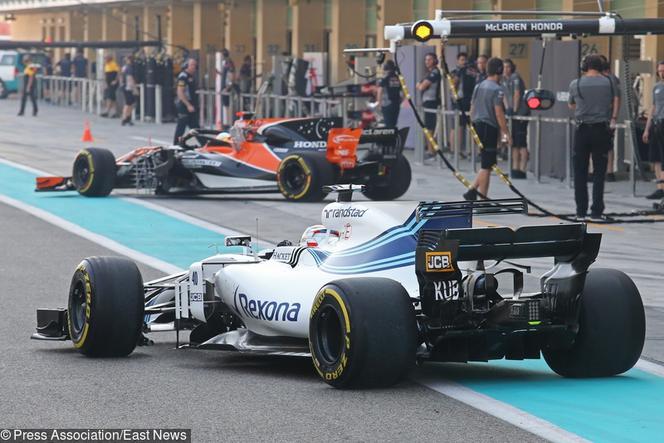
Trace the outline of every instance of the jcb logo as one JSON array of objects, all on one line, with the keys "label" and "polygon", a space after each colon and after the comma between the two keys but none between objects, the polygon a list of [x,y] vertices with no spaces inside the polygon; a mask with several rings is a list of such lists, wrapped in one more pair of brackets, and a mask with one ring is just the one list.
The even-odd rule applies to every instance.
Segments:
[{"label": "jcb logo", "polygon": [[426,262],[425,264],[426,272],[453,272],[454,268],[452,264],[451,256],[451,252],[426,252],[425,257]]}]

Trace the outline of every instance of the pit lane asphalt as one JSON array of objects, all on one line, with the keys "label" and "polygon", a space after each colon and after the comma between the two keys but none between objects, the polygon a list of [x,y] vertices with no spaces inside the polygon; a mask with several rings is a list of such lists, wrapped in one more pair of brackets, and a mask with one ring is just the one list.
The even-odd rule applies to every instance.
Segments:
[{"label": "pit lane asphalt", "polygon": [[[285,202],[277,195],[268,195],[249,200],[241,196],[209,197],[189,199],[156,198],[152,196],[138,195],[140,199],[178,210],[212,222],[250,233],[255,232],[256,216],[259,216],[259,237],[275,242],[284,238],[297,239],[305,226],[318,222],[322,204],[293,205]],[[43,115],[34,120],[28,117],[21,120],[13,117],[12,101],[0,102],[0,114],[4,121],[25,123],[27,125],[6,125],[0,137],[0,156],[24,164],[59,174],[69,173],[74,153],[84,145],[79,140],[83,116],[77,111],[43,107]],[[664,350],[662,332],[664,314],[658,307],[663,306],[660,291],[662,280],[660,272],[663,261],[660,253],[661,243],[653,242],[652,238],[661,238],[661,225],[646,225],[635,227],[592,227],[605,233],[604,244],[598,265],[622,267],[634,275],[648,305],[648,341],[646,345],[645,356],[655,360],[663,360]],[[255,383],[259,389],[273,395],[272,384],[280,385],[283,377],[296,379],[304,377],[308,363],[304,362],[301,367],[290,362],[254,360],[250,359],[248,364],[242,357],[207,355],[180,362],[181,356],[177,355],[163,364],[153,361],[142,364],[130,359],[130,366],[126,368],[116,362],[106,361],[96,366],[74,354],[70,355],[64,352],[54,354],[76,359],[68,370],[82,372],[100,370],[98,375],[103,380],[109,379],[106,368],[111,367],[121,379],[128,379],[134,374],[149,374],[148,379],[160,384],[155,390],[141,392],[141,401],[147,397],[152,401],[161,401],[163,390],[171,390],[183,381],[164,368],[176,367],[172,372],[177,374],[182,363],[192,370],[200,367],[209,369],[210,362],[231,361],[230,366],[254,369],[260,367],[260,377],[267,377],[269,381]],[[466,406],[453,402],[454,406],[445,409],[450,419],[438,423],[435,418],[412,414],[413,429],[431,429],[433,433],[428,432],[401,434],[395,433],[395,427],[386,427],[391,431],[380,434],[373,433],[373,426],[365,424],[370,420],[357,420],[358,429],[367,429],[366,437],[355,432],[349,439],[378,439],[381,435],[394,439],[411,438],[414,434],[425,440],[434,435],[440,440],[440,430],[445,429],[444,438],[456,439],[448,432],[450,421],[464,422],[466,428],[483,429],[476,422],[474,409],[470,415]],[[92,119],[94,136],[98,139],[96,145],[110,148],[119,155],[151,138],[156,141],[170,138],[172,128],[143,125],[130,129],[117,127],[117,120],[111,121]],[[458,199],[459,186],[447,174],[433,167],[415,167],[413,188],[406,197],[412,199]],[[558,185],[543,186],[529,183],[528,190],[534,193],[535,200],[549,202],[560,210],[569,211],[569,202],[560,197],[568,190]],[[48,261],[42,264],[39,269],[55,267],[54,261],[64,261],[66,256],[61,247],[51,248],[52,237],[62,237],[59,233],[43,237],[50,240],[40,247],[26,249],[27,259],[34,260],[35,255],[45,253],[52,254]],[[62,281],[57,295],[51,294],[45,306],[54,306],[54,300],[64,300],[70,272],[82,256],[89,255],[82,249],[80,254],[72,254],[69,265],[61,267],[58,273]],[[609,207],[638,207],[643,201],[626,198],[620,187],[609,184],[607,199]],[[552,221],[513,216],[478,220],[478,224],[505,223],[513,226]],[[236,415],[231,415],[236,421],[227,425],[238,431],[236,435],[269,439],[269,433],[255,434],[240,415],[240,426]],[[434,393],[430,400],[406,399],[404,409],[421,411],[430,410],[431,400],[440,401],[441,396]],[[517,429],[498,422],[506,430],[500,429],[498,434],[484,432],[475,437],[483,441],[497,435],[499,440],[521,435]],[[399,387],[396,404],[384,404],[384,399],[373,396],[361,396],[369,402],[376,402],[376,413],[383,408],[400,410],[403,387]],[[141,349],[140,353],[147,352],[151,357],[160,362],[175,352],[166,345],[159,344],[155,348]],[[52,363],[48,357],[33,365],[35,357],[27,359],[23,366],[30,373],[39,372],[39,368],[49,367],[50,376]],[[240,409],[244,410],[242,404],[248,401],[241,388],[252,380],[242,381],[235,373],[228,383],[238,382],[239,387],[231,397],[241,401]],[[31,331],[34,326],[34,305],[27,314],[20,317],[30,319],[21,325],[20,332]],[[303,411],[310,411],[311,403],[294,403],[291,396],[286,395],[276,409],[293,404],[296,412],[301,404],[307,404]],[[324,412],[318,411],[324,416],[335,414],[340,406],[344,411],[347,406],[345,398],[343,404],[328,403]],[[204,430],[214,418],[223,426],[222,414],[215,414],[199,422]],[[42,278],[40,274],[36,283],[47,289],[54,287],[54,279]],[[15,335],[13,342],[20,343],[23,350],[35,343],[24,343],[25,335]],[[497,182],[492,185],[496,196],[508,196]],[[313,417],[304,415],[303,421],[288,421],[289,425],[300,424],[304,427]],[[361,416],[366,408],[366,404],[357,406],[353,416]],[[194,405],[196,394],[184,399],[183,404]],[[436,422],[433,428],[422,427],[422,420]],[[464,429],[456,438],[472,438],[473,434],[466,433]],[[126,392],[121,384],[114,383],[115,392]],[[45,399],[43,394],[30,399],[34,404]],[[178,410],[177,403],[168,404],[167,410]],[[315,434],[297,434],[294,438],[310,437]],[[264,402],[258,401],[251,404],[254,410]],[[3,275],[21,275],[21,271],[13,271]],[[132,417],[132,411],[122,411],[123,416]],[[344,425],[343,419],[336,428],[352,428]],[[197,375],[186,374],[187,383]],[[119,406],[123,403],[109,400],[111,405]],[[113,417],[98,410],[97,415]],[[278,434],[286,439],[294,434]],[[13,389],[17,378],[10,378]],[[408,391],[421,388],[409,385]],[[182,416],[195,415],[188,412],[181,412]],[[556,190],[556,195],[551,195],[551,186]],[[205,392],[201,389],[193,388],[196,393]],[[136,423],[146,425],[144,421],[136,419]],[[276,378],[271,375],[276,365]],[[15,290],[11,292],[3,290],[3,294],[13,294]],[[1,409],[0,417],[8,416]],[[308,381],[318,383],[313,376]],[[393,424],[396,417],[390,415],[390,419]],[[21,416],[25,417],[29,415],[23,410]],[[331,394],[335,399],[339,399],[338,394]],[[279,422],[267,419],[273,425]],[[274,392],[283,392],[278,388],[274,388]],[[54,391],[56,397],[63,394]],[[262,427],[258,429],[267,430],[268,426]],[[262,417],[266,413],[253,415]],[[334,434],[333,438],[345,434]],[[209,370],[203,378],[208,378]],[[65,381],[69,378],[60,375]],[[15,309],[8,312],[19,312]],[[131,382],[132,387],[138,385]]]},{"label": "pit lane asphalt", "polygon": [[[0,403],[0,427],[138,427],[193,428],[194,441],[395,441],[413,440],[418,441],[538,441],[536,437],[484,413],[409,381],[394,388],[375,391],[340,391],[330,388],[319,380],[309,359],[255,357],[209,351],[175,350],[173,333],[157,334],[155,346],[138,348],[129,359],[89,359],[78,354],[69,344],[31,341],[28,337],[35,327],[35,308],[64,306],[71,273],[83,256],[117,254],[9,206],[0,203],[0,276],[0,291],[4,314],[0,327],[0,391],[4,400]],[[161,276],[159,271],[139,265],[145,280]]]}]

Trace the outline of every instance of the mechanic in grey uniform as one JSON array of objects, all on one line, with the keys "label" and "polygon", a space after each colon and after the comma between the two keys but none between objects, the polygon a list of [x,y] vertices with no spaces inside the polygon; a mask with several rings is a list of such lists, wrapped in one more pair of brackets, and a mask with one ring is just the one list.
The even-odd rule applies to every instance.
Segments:
[{"label": "mechanic in grey uniform", "polygon": [[467,200],[476,200],[478,196],[478,191],[484,196],[488,195],[491,170],[497,161],[497,150],[499,139],[511,144],[511,137],[507,127],[504,105],[505,92],[500,83],[503,72],[503,61],[498,58],[490,58],[487,64],[487,78],[475,87],[471,100],[471,115],[472,123],[479,137],[483,147],[480,153],[481,159],[481,168],[472,186],[463,196]]},{"label": "mechanic in grey uniform", "polygon": [[199,127],[198,114],[198,107],[197,84],[195,76],[197,68],[197,61],[191,58],[187,60],[186,67],[180,73],[177,78],[177,96],[176,103],[177,121],[174,139],[174,144],[178,144],[187,127],[191,129]]},{"label": "mechanic in grey uniform", "polygon": [[[421,92],[422,107],[424,108],[424,120],[425,126],[433,136],[436,128],[437,116],[437,110],[440,103],[441,73],[437,66],[439,62],[436,53],[427,53],[425,56],[425,65],[428,71],[427,76],[421,81],[416,84],[416,89]],[[433,147],[429,147],[428,156],[430,157],[435,156],[435,152],[433,151]]]},{"label": "mechanic in grey uniform", "polygon": [[604,64],[600,56],[594,54],[584,57],[581,68],[585,75],[572,81],[569,87],[569,106],[574,112],[576,123],[573,158],[576,211],[577,218],[582,220],[586,218],[588,209],[588,191],[587,186],[589,161],[591,157],[594,166],[593,183],[593,198],[590,217],[593,220],[604,220],[603,212],[605,208],[603,198],[608,155],[611,145],[611,128],[615,126],[618,108],[614,104],[619,98],[611,80],[602,74]]},{"label": "mechanic in grey uniform", "polygon": [[643,135],[643,143],[650,143],[651,153],[651,159],[654,163],[654,167],[657,181],[657,189],[645,198],[651,199],[664,199],[664,173],[662,169],[662,162],[664,162],[664,61],[660,61],[657,66],[657,74],[658,80],[653,89],[652,107],[649,113],[647,123]]},{"label": "mechanic in grey uniform", "polygon": [[402,92],[400,82],[396,72],[396,66],[393,60],[387,60],[384,65],[384,76],[379,82],[379,88],[377,94],[377,101],[381,107],[385,127],[396,127],[398,119],[402,97]]},{"label": "mechanic in grey uniform", "polygon": [[[504,59],[504,69],[503,82],[506,92],[507,116],[528,116],[530,113],[525,101],[525,84],[522,78],[517,72],[517,67],[511,59]],[[512,120],[511,131],[513,139],[512,154],[511,177],[515,179],[523,179],[527,178],[527,164],[528,160],[527,137],[527,130],[528,122],[520,120]]]}]

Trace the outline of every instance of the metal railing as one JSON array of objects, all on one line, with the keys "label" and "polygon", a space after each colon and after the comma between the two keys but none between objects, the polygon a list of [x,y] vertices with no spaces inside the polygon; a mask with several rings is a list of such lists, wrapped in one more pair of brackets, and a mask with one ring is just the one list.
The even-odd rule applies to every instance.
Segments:
[{"label": "metal railing", "polygon": [[[104,93],[106,87],[105,80],[56,76],[37,75],[37,99],[52,105],[75,108],[90,114],[99,115],[105,110]],[[146,115],[146,84],[138,84],[139,91],[134,109],[134,119],[143,122],[149,122],[162,123],[162,85],[150,85],[154,90],[155,111],[154,117]],[[121,84],[116,91],[116,113],[120,113],[125,99]],[[23,75],[19,79],[21,91],[22,89]]]},{"label": "metal railing", "polygon": [[[570,189],[573,185],[573,167],[572,162],[573,136],[576,124],[573,118],[556,118],[537,115],[533,116],[508,116],[508,128],[511,128],[512,120],[529,122],[527,130],[528,147],[531,157],[530,162],[533,166],[533,174],[537,181],[541,183],[542,175],[541,167],[542,139],[543,135],[542,124],[547,123],[558,125],[565,134],[564,154],[565,164],[565,175],[561,178]],[[460,169],[463,156],[469,161],[473,171],[477,172],[477,159],[479,155],[478,147],[472,140],[469,127],[461,124],[461,112],[457,110],[436,110],[422,109],[423,112],[434,112],[437,116],[437,123],[436,140],[439,146],[449,154],[453,155],[453,163],[455,168]],[[616,125],[616,131],[614,139],[614,153],[623,140],[624,154],[621,160],[618,155],[614,155],[614,171],[618,167],[620,162],[624,163],[629,168],[629,179],[634,190],[635,179],[636,151],[631,134],[633,124],[630,120]],[[422,131],[417,131],[414,154],[416,162],[424,162],[426,150],[426,142]],[[507,164],[512,165],[511,149],[507,149]],[[463,128],[464,132],[460,138],[458,128]]]},{"label": "metal railing", "polygon": [[[47,76],[37,75],[37,98],[56,106],[64,106],[77,108],[85,112],[96,114],[100,114],[103,103],[104,82],[100,80],[81,78],[54,76]],[[19,81],[23,83],[23,75]]]}]

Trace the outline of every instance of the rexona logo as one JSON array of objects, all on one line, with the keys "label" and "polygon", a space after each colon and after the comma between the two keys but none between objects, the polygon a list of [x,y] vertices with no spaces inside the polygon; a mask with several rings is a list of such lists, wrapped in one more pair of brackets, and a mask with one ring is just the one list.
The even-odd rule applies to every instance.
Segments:
[{"label": "rexona logo", "polygon": [[426,252],[425,256],[425,260],[426,272],[453,272],[454,268],[452,264],[451,256],[451,252],[443,252],[435,251],[433,252]]},{"label": "rexona logo", "polygon": [[325,141],[294,141],[293,147],[296,148],[326,148],[327,146],[327,142]]},{"label": "rexona logo", "polygon": [[290,303],[286,302],[278,303],[274,301],[267,301],[251,299],[245,294],[239,292],[239,285],[234,292],[234,306],[237,313],[244,317],[258,320],[269,321],[296,322],[298,318],[301,307],[301,303]]},{"label": "rexona logo", "polygon": [[360,218],[364,216],[368,209],[360,209],[350,207],[352,208],[336,209],[324,209],[325,218]]}]

